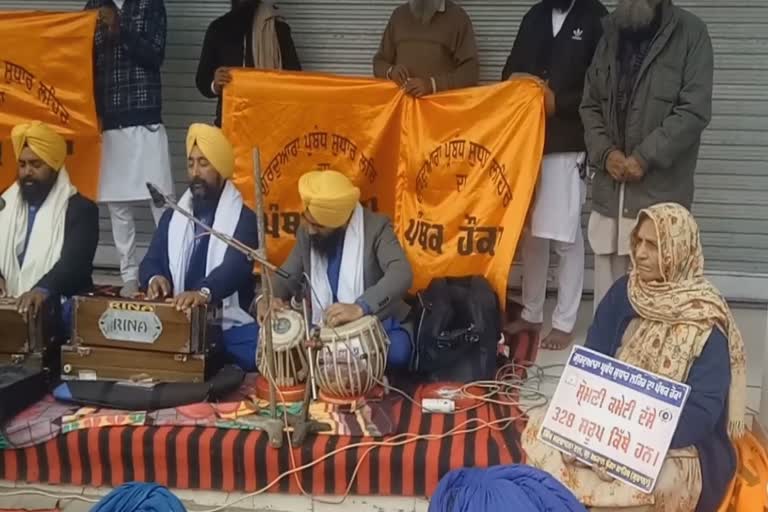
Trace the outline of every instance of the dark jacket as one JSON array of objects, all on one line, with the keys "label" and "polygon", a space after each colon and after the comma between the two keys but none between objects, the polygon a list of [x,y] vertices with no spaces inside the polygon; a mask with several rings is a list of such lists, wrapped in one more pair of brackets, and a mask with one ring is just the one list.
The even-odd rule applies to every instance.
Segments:
[{"label": "dark jacket", "polygon": [[[174,290],[175,295],[184,291],[208,288],[211,292],[211,301],[217,303],[238,291],[241,308],[247,309],[254,297],[254,285],[252,277],[252,266],[245,255],[228,246],[222,263],[200,281],[186,283],[187,290]],[[154,234],[148,250],[139,267],[139,279],[142,289],[147,289],[150,279],[155,276],[163,276],[173,285],[168,256],[168,229],[173,212],[169,209],[163,215]],[[252,248],[258,247],[258,236],[256,214],[247,207],[243,207],[233,237]]]},{"label": "dark jacket", "polygon": [[[208,98],[217,97],[212,88],[212,84],[216,70],[220,67],[252,67],[254,63],[252,44],[252,24],[255,11],[255,6],[244,14],[240,11],[232,11],[213,21],[208,28],[204,40],[196,76],[196,85],[201,94]],[[281,53],[283,70],[301,71],[301,67],[289,26],[285,21],[277,20],[275,29]],[[216,125],[221,127],[222,101],[220,97],[217,106]],[[243,50],[245,37],[245,57]]]},{"label": "dark jacket", "polygon": [[[694,446],[698,452],[703,484],[696,512],[712,512],[718,510],[736,468],[736,456],[727,432],[728,418],[727,400],[731,378],[728,341],[719,329],[713,329],[701,353],[691,367],[686,382],[692,389],[683,408],[677,428],[672,439],[670,448],[679,449]],[[614,358],[621,345],[624,334],[632,319],[638,317],[628,298],[628,277],[625,276],[615,283],[598,307],[593,323],[588,332],[586,347]]]},{"label": "dark jacket", "polygon": [[[391,317],[398,321],[404,321],[410,310],[403,300],[412,285],[413,277],[412,268],[388,218],[364,208],[364,235],[363,270],[365,291],[359,301],[368,305],[373,313],[383,320]],[[310,239],[305,228],[299,227],[296,236],[296,242],[287,260],[282,267],[289,275],[289,280],[278,277],[273,280],[275,296],[282,299],[288,299],[299,294],[303,273],[311,273]]]},{"label": "dark jacket", "polygon": [[[94,77],[96,105],[103,131],[127,127],[152,125],[162,123],[162,95],[160,70],[165,57],[167,23],[165,6],[163,0],[126,0],[119,16],[119,29],[117,35],[111,35],[102,23],[97,24],[94,47],[95,73]],[[89,0],[85,9],[98,9],[105,6],[114,6],[113,0]]]},{"label": "dark jacket", "polygon": [[46,290],[53,296],[71,297],[89,291],[93,286],[92,276],[93,268],[93,262],[99,240],[99,212],[96,204],[78,193],[69,198],[66,213],[64,239],[59,260],[47,274],[41,278],[34,288],[41,288]]},{"label": "dark jacket", "polygon": [[502,73],[502,80],[507,80],[512,73],[528,73],[548,81],[556,99],[556,111],[553,117],[547,119],[544,154],[584,151],[584,131],[579,114],[579,107],[582,99],[585,75],[602,34],[601,19],[607,14],[607,10],[599,0],[576,0],[556,38],[552,33],[552,10],[541,3],[534,5],[523,18],[512,49]]},{"label": "dark jacket", "polygon": [[[661,3],[661,23],[640,70],[628,103],[623,141],[618,127],[616,105],[619,31],[612,16],[606,17],[604,25],[605,35],[599,45],[587,76],[580,112],[585,129],[585,140],[594,177],[592,192],[593,210],[610,217],[635,218],[639,210],[661,202],[676,202],[690,208],[694,193],[694,174],[698,157],[702,132],[710,122],[712,105],[713,69],[713,51],[706,25],[693,14],[673,5],[670,0]],[[647,172],[642,180],[625,186],[624,211],[618,212],[620,186],[606,171],[605,165],[608,154],[614,149],[622,150],[628,156],[635,156]]]}]

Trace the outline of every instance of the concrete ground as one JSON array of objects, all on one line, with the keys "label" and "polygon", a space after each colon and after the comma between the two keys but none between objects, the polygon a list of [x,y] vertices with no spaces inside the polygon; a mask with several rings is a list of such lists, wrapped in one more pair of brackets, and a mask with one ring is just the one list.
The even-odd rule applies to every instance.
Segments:
[{"label": "concrete ground", "polygon": [[[269,494],[255,497],[248,497],[234,504],[246,495],[238,493],[231,493],[200,491],[175,491],[191,511],[204,511],[230,504],[223,509],[229,511],[246,510],[295,512],[426,512],[429,504],[425,499],[374,497],[350,497],[340,505],[331,505],[323,503],[317,498],[276,495]],[[759,408],[760,388],[763,370],[763,353],[766,347],[768,310],[766,306],[741,306],[735,305],[734,314],[745,340],[747,351],[749,398],[749,407],[755,411]],[[56,499],[33,496],[9,497],[7,493],[30,488],[24,484],[0,481],[0,508],[51,508],[56,504]],[[57,495],[74,494],[96,499],[108,493],[110,489],[97,489],[66,486],[42,486],[46,491]],[[554,352],[540,351],[536,364],[548,368],[547,374],[558,375],[558,368],[551,365],[563,365],[569,351]],[[576,330],[576,343],[583,344],[591,318],[593,305],[590,300],[582,303]],[[90,509],[90,504],[65,499],[60,505],[65,512],[84,512]],[[556,385],[556,380],[551,379],[543,384],[542,391],[551,395]],[[547,313],[554,309],[553,300],[548,300]]]}]

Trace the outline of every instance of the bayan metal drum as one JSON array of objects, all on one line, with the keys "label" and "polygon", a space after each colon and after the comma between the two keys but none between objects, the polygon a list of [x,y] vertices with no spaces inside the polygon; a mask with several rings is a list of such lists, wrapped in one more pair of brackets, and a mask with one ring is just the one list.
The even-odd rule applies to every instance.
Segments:
[{"label": "bayan metal drum", "polygon": [[[292,310],[283,310],[273,313],[272,326],[272,340],[275,362],[274,366],[275,370],[274,381],[276,386],[279,390],[277,397],[279,401],[287,402],[300,401],[304,391],[304,385],[309,373],[307,353],[303,342],[305,338],[305,325],[301,314]],[[257,367],[262,377],[257,384],[258,395],[263,398],[268,395],[268,367],[265,355],[265,344],[260,341],[257,348]]]},{"label": "bayan metal drum", "polygon": [[389,347],[389,340],[378,318],[374,316],[366,316],[354,322],[335,328],[324,327],[320,329],[319,338],[320,344],[314,356],[315,362],[315,377],[323,400],[331,402],[349,402],[364,398],[378,383],[383,381]]}]

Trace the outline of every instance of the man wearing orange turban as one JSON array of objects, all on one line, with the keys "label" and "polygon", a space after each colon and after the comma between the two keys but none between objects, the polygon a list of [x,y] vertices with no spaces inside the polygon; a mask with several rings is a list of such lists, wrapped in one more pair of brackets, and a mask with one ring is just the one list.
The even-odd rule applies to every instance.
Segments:
[{"label": "man wearing orange turban", "polygon": [[[208,303],[221,303],[223,312],[223,348],[229,361],[248,371],[255,369],[255,355],[258,330],[255,321],[247,312],[254,295],[251,264],[246,257],[217,239],[209,236],[185,217],[170,210],[163,214],[148,251],[139,268],[140,285],[152,300],[170,298],[180,311]],[[201,222],[254,248],[258,245],[256,214],[244,205],[242,196],[230,180],[234,170],[234,154],[232,146],[219,128],[202,124],[193,124],[189,129],[186,142],[188,161],[189,188],[179,200],[179,206],[190,212]]]},{"label": "man wearing orange turban", "polygon": [[0,297],[16,298],[18,310],[29,319],[34,318],[46,299],[56,300],[85,292],[92,286],[92,264],[98,243],[99,232],[98,209],[94,203],[79,194],[71,183],[64,165],[67,153],[66,141],[45,123],[34,122],[15,126],[10,137],[18,164],[17,181],[2,194],[4,207],[0,212]]},{"label": "man wearing orange turban", "polygon": [[[333,170],[308,172],[299,181],[299,191],[303,204],[302,223],[297,232],[296,244],[283,268],[292,278],[275,280],[275,293],[280,307],[300,290],[301,275],[308,274],[312,290],[312,324],[337,327],[374,314],[380,318],[391,342],[388,358],[388,367],[404,369],[409,366],[412,348],[412,330],[404,323],[410,310],[402,300],[412,284],[413,276],[411,267],[388,218],[366,209],[359,203],[360,191],[345,175]],[[259,304],[259,319],[264,317],[263,305]]]}]

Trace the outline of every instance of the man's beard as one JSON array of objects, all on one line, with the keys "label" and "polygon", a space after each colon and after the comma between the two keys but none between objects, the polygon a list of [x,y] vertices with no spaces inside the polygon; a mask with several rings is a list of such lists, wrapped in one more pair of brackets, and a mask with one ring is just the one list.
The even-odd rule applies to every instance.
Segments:
[{"label": "man's beard", "polygon": [[319,234],[309,235],[311,247],[319,253],[319,254],[328,258],[335,252],[339,244],[340,244],[345,233],[345,229],[339,228],[327,234]]},{"label": "man's beard", "polygon": [[193,208],[195,211],[208,208],[217,205],[221,191],[221,187],[212,188],[210,184],[200,178],[195,178],[190,181],[189,187],[192,197]]},{"label": "man's beard", "polygon": [[412,14],[425,25],[429,24],[441,6],[441,0],[409,0],[409,4]]},{"label": "man's beard", "polygon": [[55,173],[49,181],[39,181],[29,177],[17,180],[18,182],[23,200],[28,203],[37,205],[42,204],[53,187],[56,179]]},{"label": "man's beard", "polygon": [[620,0],[615,10],[615,18],[620,29],[635,32],[648,28],[653,22],[657,12],[657,8],[663,0]]},{"label": "man's beard", "polygon": [[564,11],[568,10],[573,2],[573,0],[543,0],[543,5],[548,9],[552,9],[560,11]]}]

